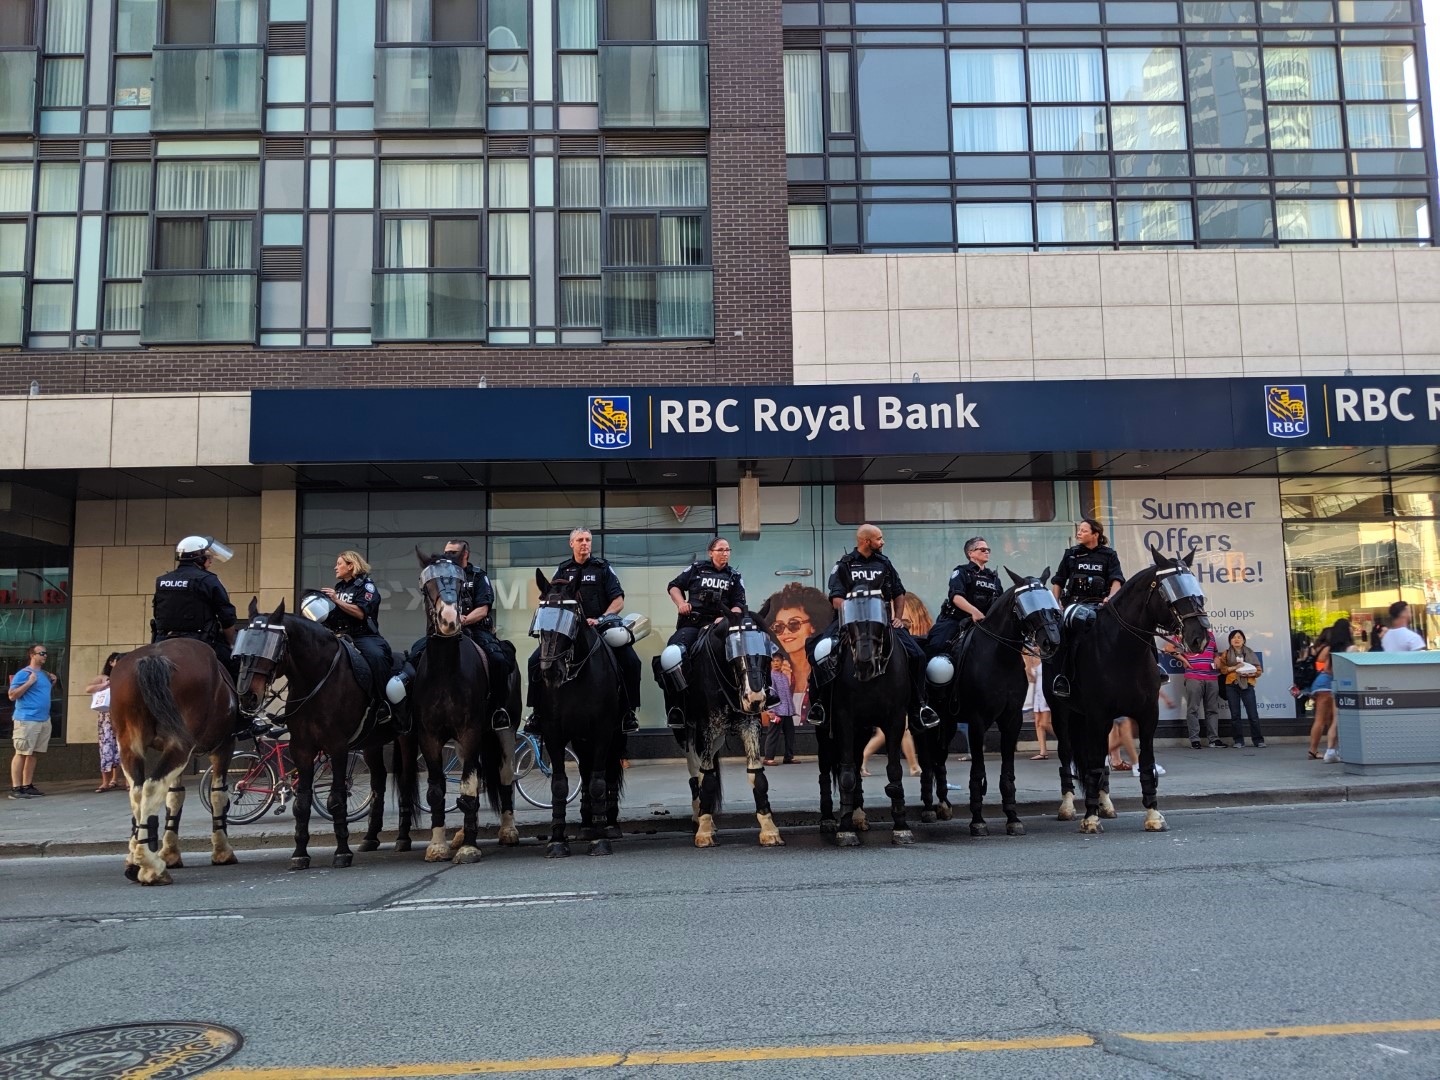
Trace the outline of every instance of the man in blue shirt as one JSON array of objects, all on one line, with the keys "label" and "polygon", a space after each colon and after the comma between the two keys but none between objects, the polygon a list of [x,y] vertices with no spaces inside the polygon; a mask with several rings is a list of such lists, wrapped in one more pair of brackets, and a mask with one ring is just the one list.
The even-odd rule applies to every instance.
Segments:
[{"label": "man in blue shirt", "polygon": [[11,765],[12,790],[9,799],[25,799],[44,795],[33,784],[37,754],[47,752],[52,730],[50,718],[51,697],[55,676],[43,670],[47,655],[46,646],[37,644],[29,649],[29,663],[11,678],[8,693],[9,700],[14,703],[13,745],[15,753]]}]

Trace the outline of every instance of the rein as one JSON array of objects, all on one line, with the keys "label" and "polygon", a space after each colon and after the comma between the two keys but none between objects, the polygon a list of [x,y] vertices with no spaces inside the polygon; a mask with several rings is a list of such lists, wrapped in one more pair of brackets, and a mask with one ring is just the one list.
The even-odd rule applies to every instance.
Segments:
[{"label": "rein", "polygon": [[[1107,602],[1100,606],[1102,611],[1108,610],[1123,629],[1139,640],[1153,648],[1153,639],[1157,634],[1162,636],[1181,632],[1183,628],[1183,617],[1179,617],[1171,610],[1171,614],[1175,621],[1171,626],[1156,626],[1154,630],[1147,633],[1143,628],[1134,626],[1125,620],[1119,613],[1112,602]],[[1152,577],[1151,588],[1156,586]]]},{"label": "rein", "polygon": [[739,699],[739,688],[735,681],[724,669],[721,663],[714,657],[714,643],[717,639],[723,650],[725,642],[723,634],[717,634],[713,624],[705,630],[705,648],[701,651],[708,661],[715,676],[726,704],[732,712],[742,712]]},{"label": "rein", "polygon": [[[284,715],[288,719],[296,714],[307,704],[323,689],[338,667],[341,658],[345,651],[343,644],[336,635],[335,642],[336,647],[334,657],[325,674],[312,690],[297,702],[293,703],[287,699]],[[274,700],[275,693],[267,701]]]}]

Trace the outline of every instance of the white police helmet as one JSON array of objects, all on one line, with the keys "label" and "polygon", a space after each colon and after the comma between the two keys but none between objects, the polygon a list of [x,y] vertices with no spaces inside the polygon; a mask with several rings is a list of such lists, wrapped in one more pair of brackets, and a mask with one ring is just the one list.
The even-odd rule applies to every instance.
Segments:
[{"label": "white police helmet", "polygon": [[219,562],[225,562],[233,557],[233,551],[223,544],[208,536],[190,535],[178,542],[175,551],[177,560],[187,560],[202,561],[207,554]]},{"label": "white police helmet", "polygon": [[929,684],[939,686],[948,685],[954,677],[955,669],[953,662],[946,656],[937,656],[929,661],[926,668],[926,679]]}]

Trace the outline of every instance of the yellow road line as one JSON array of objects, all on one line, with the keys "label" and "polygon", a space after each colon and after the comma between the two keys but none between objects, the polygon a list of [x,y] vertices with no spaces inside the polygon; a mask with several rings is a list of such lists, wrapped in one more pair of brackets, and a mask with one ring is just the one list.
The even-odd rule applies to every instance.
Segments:
[{"label": "yellow road line", "polygon": [[1025,1038],[1005,1040],[930,1041],[926,1042],[719,1048],[684,1051],[639,1051],[634,1053],[522,1059],[510,1061],[486,1060],[326,1068],[236,1068],[215,1070],[206,1075],[213,1080],[367,1080],[390,1077],[442,1077],[460,1075],[556,1071],[580,1069],[731,1062],[944,1054],[966,1052],[1020,1051],[1090,1047],[1095,1041],[1085,1034],[1045,1038]]},{"label": "yellow road line", "polygon": [[[794,1045],[646,1051],[508,1060],[480,1060],[338,1067],[280,1067],[219,1069],[206,1074],[213,1080],[382,1080],[393,1077],[423,1078],[481,1074],[525,1073],[641,1066],[930,1055],[1006,1051],[1028,1051],[1092,1047],[1096,1040],[1091,1035],[1077,1034],[1052,1037],[991,1040],[960,1040],[818,1045]],[[1406,1032],[1440,1032],[1440,1018],[1227,1030],[1149,1033],[1117,1033],[1117,1037],[1140,1042],[1160,1044],[1255,1041]]]},{"label": "yellow road line", "polygon": [[1407,1020],[1247,1029],[1166,1033],[1122,1033],[1121,1037],[1138,1041],[1156,1043],[1191,1043],[1304,1038],[1361,1034],[1440,1031],[1440,1019]]}]

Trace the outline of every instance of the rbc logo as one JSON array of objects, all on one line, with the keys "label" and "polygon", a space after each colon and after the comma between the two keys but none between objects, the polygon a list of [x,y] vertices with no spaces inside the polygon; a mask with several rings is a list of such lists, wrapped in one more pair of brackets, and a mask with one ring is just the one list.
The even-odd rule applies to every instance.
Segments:
[{"label": "rbc logo", "polygon": [[1308,435],[1309,430],[1306,388],[1303,384],[1266,385],[1264,389],[1265,395],[1267,431],[1271,436],[1281,438],[1296,438]]},{"label": "rbc logo", "polygon": [[627,448],[631,445],[630,428],[631,405],[629,395],[590,396],[588,410],[589,444],[593,449],[611,450]]}]

